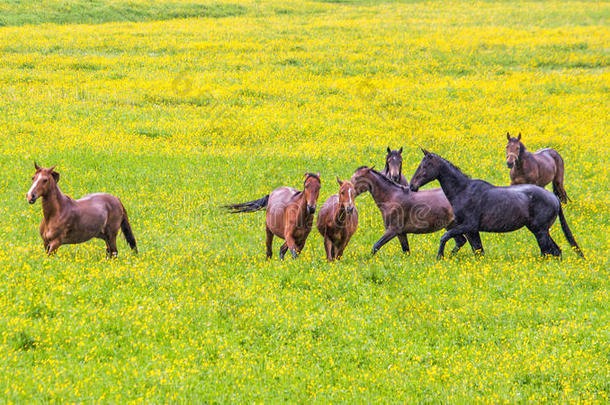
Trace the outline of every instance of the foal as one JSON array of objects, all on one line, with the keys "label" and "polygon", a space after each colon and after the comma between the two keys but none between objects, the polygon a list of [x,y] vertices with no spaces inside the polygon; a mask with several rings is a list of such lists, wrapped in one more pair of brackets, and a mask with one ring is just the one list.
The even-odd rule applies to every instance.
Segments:
[{"label": "foal", "polygon": [[232,213],[241,213],[258,211],[266,207],[266,252],[267,258],[272,258],[272,244],[274,236],[285,239],[285,243],[281,246],[279,256],[282,260],[287,250],[291,251],[293,258],[297,257],[302,250],[313,225],[313,219],[321,185],[319,174],[306,173],[303,192],[289,187],[281,187],[274,190],[269,194],[259,199],[248,202],[223,206]]},{"label": "foal", "polygon": [[515,138],[508,133],[506,135],[508,142],[506,147],[507,165],[510,170],[511,185],[524,184],[533,184],[544,187],[552,181],[553,193],[565,204],[569,199],[563,185],[564,171],[564,163],[562,158],[558,152],[551,148],[547,148],[539,150],[534,153],[530,153],[521,141],[521,133]]},{"label": "foal", "polygon": [[103,193],[89,194],[78,200],[74,200],[61,192],[57,185],[60,175],[54,170],[54,166],[50,168],[41,168],[34,162],[36,171],[32,179],[33,183],[26,196],[28,202],[33,205],[38,198],[42,198],[43,218],[39,228],[46,252],[51,256],[62,244],[76,244],[88,241],[93,238],[103,239],[106,243],[107,256],[111,258],[117,255],[116,239],[119,228],[122,229],[125,239],[133,251],[137,253],[136,241],[131,228],[125,208],[117,197]]},{"label": "foal", "polygon": [[402,146],[399,150],[392,151],[388,145],[387,149],[386,162],[385,167],[381,172],[383,175],[397,183],[408,187],[408,182],[404,175],[402,175],[402,164],[403,160],[401,154],[403,150]]},{"label": "foal", "polygon": [[317,227],[324,240],[324,245],[328,262],[342,258],[344,250],[353,234],[356,232],[358,221],[358,214],[354,204],[355,190],[351,182],[347,181],[341,181],[337,176],[337,181],[340,186],[339,193],[330,196],[323,205],[318,215],[317,222]]},{"label": "foal", "polygon": [[536,237],[542,255],[561,256],[561,249],[550,236],[549,229],[559,215],[562,230],[567,240],[579,256],[584,257],[572,234],[564,216],[559,199],[550,192],[538,186],[529,184],[504,187],[498,187],[481,180],[471,179],[448,161],[437,155],[422,149],[424,156],[411,181],[411,190],[416,191],[422,186],[434,180],[438,180],[444,193],[453,208],[457,225],[442,235],[437,257],[442,258],[445,245],[448,239],[459,234],[466,234],[470,242],[476,250],[483,251],[479,231],[501,233],[514,231],[526,226]]}]

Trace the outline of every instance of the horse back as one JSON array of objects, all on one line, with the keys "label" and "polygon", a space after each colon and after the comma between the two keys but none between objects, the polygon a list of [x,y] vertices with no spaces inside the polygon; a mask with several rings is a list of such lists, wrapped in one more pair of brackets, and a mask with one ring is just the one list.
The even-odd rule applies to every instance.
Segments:
[{"label": "horse back", "polygon": [[448,226],[453,220],[453,210],[441,188],[421,190],[417,192],[409,192],[406,199],[404,224],[406,232],[413,233],[425,233],[437,231]]},{"label": "horse back", "polygon": [[93,227],[98,225],[102,226],[106,223],[115,223],[120,224],[123,217],[123,208],[122,204],[118,198],[112,195],[104,193],[95,193],[86,195],[75,201],[76,212],[75,213],[80,222]]},{"label": "horse back", "polygon": [[545,217],[555,215],[558,208],[559,200],[550,192],[541,187],[530,184],[502,187],[493,187],[481,195],[479,206],[479,224],[480,230],[490,232],[510,232],[532,224],[536,222],[536,217],[541,216]]}]

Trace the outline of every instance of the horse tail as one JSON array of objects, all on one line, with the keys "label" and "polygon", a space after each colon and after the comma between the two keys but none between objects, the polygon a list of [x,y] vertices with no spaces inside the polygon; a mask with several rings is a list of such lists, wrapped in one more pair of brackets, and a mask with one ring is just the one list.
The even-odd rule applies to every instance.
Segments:
[{"label": "horse tail", "polygon": [[584,259],[584,255],[574,238],[572,233],[566,221],[562,208],[561,203],[559,206],[559,217],[561,225],[562,230],[567,240],[572,247],[578,255]]},{"label": "horse tail", "polygon": [[550,154],[554,161],[556,166],[556,171],[552,183],[553,193],[559,198],[562,203],[566,203],[569,201],[571,201],[566,192],[563,185],[564,177],[564,163],[563,159],[559,153],[551,148]]},{"label": "horse tail", "polygon": [[134,237],[127,213],[123,206],[123,217],[121,223],[121,229],[126,240],[130,247],[134,253],[138,253],[135,236]]},{"label": "horse tail", "polygon": [[226,209],[231,213],[243,213],[254,212],[266,208],[269,198],[269,194],[259,199],[247,202],[236,204],[226,205],[222,207]]}]

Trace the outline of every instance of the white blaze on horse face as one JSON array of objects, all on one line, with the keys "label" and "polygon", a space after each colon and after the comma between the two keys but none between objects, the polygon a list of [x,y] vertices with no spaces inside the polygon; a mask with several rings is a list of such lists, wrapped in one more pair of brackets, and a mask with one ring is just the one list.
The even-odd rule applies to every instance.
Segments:
[{"label": "white blaze on horse face", "polygon": [[35,178],[33,183],[31,187],[27,193],[27,196],[28,200],[29,200],[37,185],[40,180],[40,173],[39,173],[35,175]]},{"label": "white blaze on horse face", "polygon": [[[512,152],[508,152],[507,155],[507,161],[512,163],[517,161],[518,159],[518,154]],[[513,160],[511,161],[510,159],[512,156]]]}]

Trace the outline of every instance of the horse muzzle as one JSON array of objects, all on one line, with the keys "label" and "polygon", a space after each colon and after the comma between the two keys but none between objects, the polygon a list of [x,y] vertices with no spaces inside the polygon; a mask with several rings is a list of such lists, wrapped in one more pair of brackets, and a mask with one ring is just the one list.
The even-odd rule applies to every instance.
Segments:
[{"label": "horse muzzle", "polygon": [[29,195],[30,194],[26,195],[26,200],[27,200],[29,204],[34,204],[36,202],[37,198],[37,196],[35,194]]},{"label": "horse muzzle", "polygon": [[400,179],[400,177],[398,176],[391,176],[391,178],[394,182],[399,183]]},{"label": "horse muzzle", "polygon": [[410,190],[414,192],[417,192],[419,188],[420,187],[413,184],[410,185]]},{"label": "horse muzzle", "polygon": [[316,206],[315,205],[311,206],[312,205],[307,205],[307,210],[309,214],[314,214],[316,210]]},{"label": "horse muzzle", "polygon": [[352,214],[354,210],[354,207],[352,206],[348,206],[350,207],[346,207],[346,211],[348,214]]},{"label": "horse muzzle", "polygon": [[514,165],[514,162],[507,162],[507,167],[510,169],[512,169]]}]

